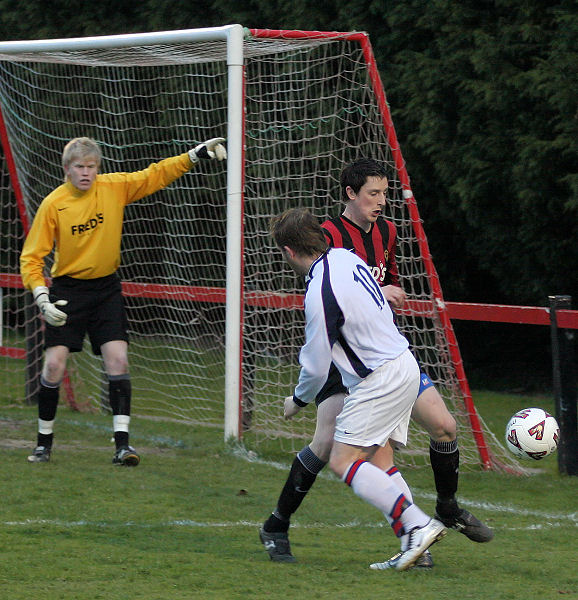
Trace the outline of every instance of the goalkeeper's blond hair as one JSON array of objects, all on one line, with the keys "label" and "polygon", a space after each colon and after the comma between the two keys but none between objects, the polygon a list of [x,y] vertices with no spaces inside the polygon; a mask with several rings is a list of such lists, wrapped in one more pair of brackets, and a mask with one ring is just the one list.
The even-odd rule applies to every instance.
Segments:
[{"label": "goalkeeper's blond hair", "polygon": [[69,141],[64,148],[62,156],[62,166],[66,169],[74,160],[90,158],[94,158],[96,161],[99,168],[102,160],[102,153],[98,144],[94,139],[86,137],[78,137]]}]

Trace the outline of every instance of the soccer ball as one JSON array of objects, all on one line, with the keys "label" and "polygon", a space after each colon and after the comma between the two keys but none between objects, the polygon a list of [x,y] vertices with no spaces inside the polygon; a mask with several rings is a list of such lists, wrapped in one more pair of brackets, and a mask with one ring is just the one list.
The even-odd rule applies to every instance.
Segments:
[{"label": "soccer ball", "polygon": [[538,408],[529,408],[518,411],[507,424],[505,438],[508,449],[519,458],[539,460],[556,451],[559,441],[560,433],[558,424],[554,417],[542,409]]}]

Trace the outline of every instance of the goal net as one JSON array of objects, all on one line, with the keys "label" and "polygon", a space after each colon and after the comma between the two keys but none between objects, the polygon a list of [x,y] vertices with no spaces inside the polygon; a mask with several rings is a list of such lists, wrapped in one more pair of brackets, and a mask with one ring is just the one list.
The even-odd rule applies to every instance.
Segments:
[{"label": "goal net", "polygon": [[[3,292],[0,360],[9,398],[16,402],[30,401],[36,390],[41,359],[42,323],[28,293],[21,288],[18,261],[23,239],[41,200],[62,182],[61,153],[66,141],[77,136],[93,136],[103,147],[103,172],[140,170],[152,162],[181,153],[205,139],[240,132],[239,146],[242,183],[241,219],[231,221],[231,159],[226,164],[207,161],[165,189],[126,208],[123,238],[121,275],[130,325],[130,355],[134,415],[170,418],[221,429],[226,418],[225,397],[234,390],[233,419],[238,432],[258,447],[275,437],[290,451],[299,450],[314,432],[315,408],[304,410],[291,422],[282,419],[282,399],[291,393],[298,374],[298,353],[303,341],[302,283],[283,263],[268,234],[269,218],[290,207],[308,206],[321,220],[341,214],[339,175],[343,166],[360,155],[371,156],[388,165],[390,187],[385,216],[397,225],[399,276],[411,302],[399,317],[400,327],[409,337],[422,366],[439,389],[458,422],[462,464],[515,468],[502,446],[486,428],[473,404],[429,251],[370,46],[365,34],[245,30],[241,59],[243,77],[241,110],[231,111],[229,73],[233,62],[227,39],[198,39],[192,31],[190,40],[160,41],[134,36],[86,39],[80,44],[52,44],[18,48],[0,42],[0,103],[3,152],[0,185],[3,248],[0,257],[0,280]],[[101,360],[92,355],[87,341],[84,352],[72,355],[61,396],[81,409],[107,406]],[[410,451],[403,452],[401,462],[415,462],[415,452],[427,453],[428,435],[415,428]],[[227,309],[233,295],[230,280],[234,258],[239,259],[239,313]],[[234,344],[227,343],[227,330],[240,333]],[[238,249],[230,240],[240,239]]]}]

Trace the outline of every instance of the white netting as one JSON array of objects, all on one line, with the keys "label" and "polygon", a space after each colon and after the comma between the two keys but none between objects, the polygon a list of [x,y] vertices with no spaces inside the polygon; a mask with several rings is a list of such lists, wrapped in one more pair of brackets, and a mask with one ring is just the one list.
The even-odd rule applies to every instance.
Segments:
[{"label": "white netting", "polygon": [[[301,310],[253,300],[302,293],[302,284],[284,265],[267,234],[270,217],[291,206],[308,206],[322,219],[340,214],[338,175],[344,164],[363,154],[386,162],[390,171],[390,199],[386,215],[398,226],[398,263],[403,286],[411,298],[431,303],[431,291],[361,47],[349,40],[251,40],[245,41],[246,89],[244,221],[244,348],[243,359],[244,417],[257,444],[272,437],[287,439],[287,449],[299,449],[313,432],[314,408],[288,424],[281,417],[281,398],[291,393],[298,371],[296,357],[304,336]],[[227,76],[225,44],[213,42],[96,51],[53,52],[46,55],[0,56],[0,101],[30,220],[42,198],[62,181],[61,150],[70,137],[91,135],[103,145],[103,171],[135,171],[158,159],[185,151],[195,143],[227,132]],[[174,417],[221,428],[223,424],[226,238],[226,165],[209,163],[178,180],[167,189],[126,208],[121,273],[123,282],[150,286],[131,286],[127,301],[131,332],[130,355],[134,413]],[[436,383],[459,422],[463,463],[479,464],[479,457],[465,411],[443,328],[430,310],[401,319],[425,370]],[[101,365],[86,345],[84,352],[73,357],[69,375],[77,405],[97,406],[103,401]],[[18,213],[2,167],[2,219],[14,242],[2,254],[1,273],[18,273],[17,257],[22,239]],[[24,292],[5,288],[4,313],[11,316],[5,327],[12,347],[26,348],[25,334],[38,328],[37,313],[28,311],[30,326],[24,327]],[[6,359],[4,370],[14,372],[14,400],[24,398],[24,360]],[[428,449],[421,432],[412,447]],[[492,450],[507,461],[495,439]]]}]

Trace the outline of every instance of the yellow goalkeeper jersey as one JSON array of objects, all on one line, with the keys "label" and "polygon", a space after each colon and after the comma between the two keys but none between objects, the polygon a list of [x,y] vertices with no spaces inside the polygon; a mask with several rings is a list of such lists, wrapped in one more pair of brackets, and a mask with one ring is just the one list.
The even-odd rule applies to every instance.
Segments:
[{"label": "yellow goalkeeper jersey", "polygon": [[26,239],[20,259],[21,275],[25,287],[31,290],[46,283],[43,274],[45,257],[55,248],[51,277],[66,276],[81,279],[92,279],[106,276],[116,271],[120,263],[121,236],[125,206],[165,187],[191,169],[191,162],[187,152],[152,164],[142,171],[127,173],[98,174],[89,191],[80,191],[68,181],[47,195],[40,205]]}]

